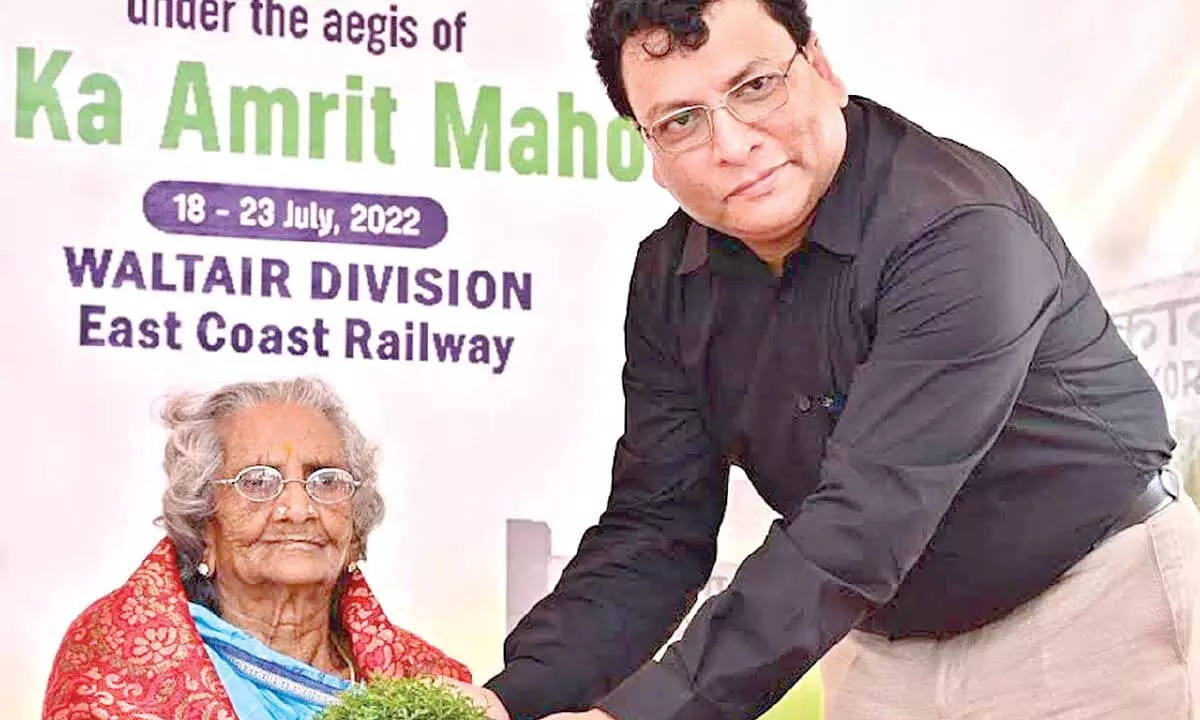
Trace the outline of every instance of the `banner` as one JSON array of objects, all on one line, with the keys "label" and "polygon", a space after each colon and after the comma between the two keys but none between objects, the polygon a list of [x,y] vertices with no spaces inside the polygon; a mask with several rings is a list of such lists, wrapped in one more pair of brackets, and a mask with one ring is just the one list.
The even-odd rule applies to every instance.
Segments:
[{"label": "banner", "polygon": [[[651,157],[632,125],[614,116],[586,47],[587,0],[484,1],[270,0],[0,1],[0,217],[0,301],[5,357],[0,389],[7,481],[0,538],[0,716],[37,718],[53,655],[69,622],[94,600],[122,584],[159,538],[164,432],[157,416],[167,395],[246,380],[317,374],[337,388],[363,432],[382,447],[380,484],[388,509],[363,568],[391,618],[469,665],[479,682],[500,669],[503,637],[517,614],[549,586],[605,503],[614,443],[621,430],[624,298],[637,243],[677,207],[651,177]],[[1114,2],[1051,4],[1028,0],[992,7],[938,0],[921,4],[923,13],[879,0],[849,4],[818,0],[809,5],[823,44],[848,87],[1002,160],[1049,208],[1171,404],[1172,418],[1200,414],[1199,316],[1200,66],[1191,35],[1200,15],[1193,0],[1157,0],[1130,12]],[[772,515],[737,473],[711,592],[762,539]],[[523,521],[542,529],[526,555],[511,543]]]},{"label": "banner", "polygon": [[1200,416],[1200,281],[1200,271],[1169,276],[1111,293],[1109,303],[1113,310],[1112,317],[1124,339],[1142,360],[1176,418]]},{"label": "banner", "polygon": [[649,176],[649,156],[633,128],[615,116],[591,68],[584,42],[585,5],[542,2],[515,29],[510,6],[491,2],[352,3],[189,0],[82,3],[5,3],[0,21],[0,161],[5,181],[0,210],[7,218],[0,270],[5,335],[4,420],[11,515],[1,526],[0,715],[37,718],[53,654],[73,616],[126,579],[159,537],[164,431],[155,414],[172,391],[214,389],[225,382],[313,374],[328,380],[347,401],[353,418],[382,450],[381,489],[387,505],[384,523],[370,538],[366,573],[393,619],[469,665],[480,682],[499,669],[505,625],[505,518],[532,515],[582,525],[602,507],[621,410],[619,378],[625,291],[637,242],[675,208]]}]

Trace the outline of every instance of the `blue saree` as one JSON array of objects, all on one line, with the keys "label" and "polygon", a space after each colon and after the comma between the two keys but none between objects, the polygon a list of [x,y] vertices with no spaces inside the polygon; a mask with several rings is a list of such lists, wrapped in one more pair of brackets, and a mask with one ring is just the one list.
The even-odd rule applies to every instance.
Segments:
[{"label": "blue saree", "polygon": [[279,653],[248,633],[225,621],[201,605],[189,602],[189,608],[203,642],[229,697],[239,720],[309,720],[326,707],[336,701],[336,695],[352,686],[349,682]]}]

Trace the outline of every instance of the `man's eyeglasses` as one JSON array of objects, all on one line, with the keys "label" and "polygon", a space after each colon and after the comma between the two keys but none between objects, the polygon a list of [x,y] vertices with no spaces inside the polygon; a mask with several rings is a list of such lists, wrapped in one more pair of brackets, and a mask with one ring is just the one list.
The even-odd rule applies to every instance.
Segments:
[{"label": "man's eyeglasses", "polygon": [[281,472],[276,468],[268,466],[250,466],[240,471],[233,479],[216,479],[215,484],[230,485],[248,500],[255,502],[265,502],[273,500],[281,495],[286,484],[292,482],[303,483],[307,494],[314,501],[324,504],[336,504],[352,498],[360,483],[348,471],[338,468],[324,468],[316,470],[303,480],[285,480]]},{"label": "man's eyeglasses", "polygon": [[721,103],[714,107],[698,105],[681,108],[654,122],[647,128],[643,128],[643,132],[663,153],[678,154],[706,144],[712,137],[712,113],[723,108],[729,111],[732,116],[743,123],[751,124],[762,120],[785,105],[789,99],[788,77],[796,58],[804,53],[798,46],[784,70],[771,70],[760,73],[740,83],[726,92]]}]

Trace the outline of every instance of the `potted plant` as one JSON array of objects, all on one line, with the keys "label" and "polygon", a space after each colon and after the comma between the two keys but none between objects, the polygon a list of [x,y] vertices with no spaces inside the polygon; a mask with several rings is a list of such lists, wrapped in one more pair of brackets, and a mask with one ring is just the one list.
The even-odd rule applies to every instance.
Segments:
[{"label": "potted plant", "polygon": [[357,685],[339,695],[340,701],[326,708],[313,720],[488,720],[485,711],[474,704],[466,697],[447,686],[422,678],[407,678],[401,679],[378,677],[363,685]]}]

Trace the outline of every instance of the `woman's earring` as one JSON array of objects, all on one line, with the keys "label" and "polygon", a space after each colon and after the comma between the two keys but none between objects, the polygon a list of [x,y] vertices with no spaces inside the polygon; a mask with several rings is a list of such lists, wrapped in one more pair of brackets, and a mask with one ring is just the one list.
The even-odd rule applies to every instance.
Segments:
[{"label": "woman's earring", "polygon": [[205,562],[201,561],[201,562],[197,564],[196,569],[199,574],[207,579],[211,575],[212,571],[209,565]]},{"label": "woman's earring", "polygon": [[359,569],[359,561],[356,560],[351,562],[347,566],[347,573],[353,573]]}]

